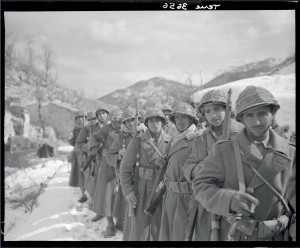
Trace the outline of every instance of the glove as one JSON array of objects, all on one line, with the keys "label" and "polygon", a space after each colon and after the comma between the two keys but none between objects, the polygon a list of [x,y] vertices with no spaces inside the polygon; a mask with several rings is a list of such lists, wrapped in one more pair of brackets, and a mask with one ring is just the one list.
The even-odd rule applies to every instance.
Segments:
[{"label": "glove", "polygon": [[274,236],[278,235],[280,233],[287,227],[289,222],[289,218],[285,215],[280,216],[277,220],[277,223],[273,230],[272,231],[274,234]]},{"label": "glove", "polygon": [[237,191],[233,196],[230,205],[230,210],[237,213],[237,214],[241,214],[245,216],[252,216],[250,215],[254,213],[254,208],[259,204],[259,200],[250,195],[250,194],[239,191]]},{"label": "glove", "polygon": [[155,164],[158,166],[156,167],[160,167],[160,168],[165,166],[167,163],[167,157],[166,156],[162,158],[160,157],[158,157],[155,162]]},{"label": "glove", "polygon": [[91,150],[90,155],[95,156],[98,154],[99,148],[100,147],[93,147]]},{"label": "glove", "polygon": [[137,197],[135,195],[134,191],[132,191],[128,193],[125,197],[126,201],[133,207],[137,207],[136,206],[138,202]]},{"label": "glove", "polygon": [[73,132],[71,132],[69,136],[68,140],[72,140],[73,138]]}]

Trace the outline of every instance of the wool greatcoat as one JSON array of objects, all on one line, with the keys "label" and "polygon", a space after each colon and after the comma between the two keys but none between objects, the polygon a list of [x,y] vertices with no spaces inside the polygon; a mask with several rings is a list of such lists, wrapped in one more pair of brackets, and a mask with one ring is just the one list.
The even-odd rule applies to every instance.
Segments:
[{"label": "wool greatcoat", "polygon": [[163,126],[163,128],[164,132],[168,134],[173,137],[177,135],[178,133],[179,135],[179,132],[175,125],[176,124],[171,123],[173,122],[168,122],[167,124]]},{"label": "wool greatcoat", "polygon": [[[89,124],[84,127],[81,130],[76,140],[75,144],[75,148],[80,151],[79,161],[80,165],[80,169],[86,162],[90,155],[88,150],[88,146],[89,136],[93,133],[100,129],[98,125],[93,126]],[[94,181],[91,170],[92,166],[89,166],[84,173],[80,172],[80,176],[82,173],[84,176],[84,189],[88,192],[91,197],[92,195],[93,181]],[[93,161],[91,164],[94,163]]]},{"label": "wool greatcoat", "polygon": [[95,189],[94,200],[93,211],[99,215],[106,216],[112,216],[114,196],[113,195],[114,183],[113,179],[115,178],[115,173],[114,168],[107,163],[107,151],[109,147],[113,144],[114,140],[121,131],[118,129],[114,129],[113,124],[108,124],[96,132],[91,135],[89,141],[89,147],[90,151],[93,147],[99,147],[99,143],[102,144],[102,156],[98,173],[97,183]]},{"label": "wool greatcoat", "polygon": [[[192,150],[182,169],[186,179],[190,182],[192,182],[191,175],[193,170],[199,171],[203,165],[203,162],[210,152],[214,143],[216,143],[221,137],[221,133],[218,137],[213,130],[210,124],[203,132],[201,136],[197,136],[193,144]],[[198,204],[198,209],[197,218],[195,223],[194,234],[193,240],[198,241],[209,241],[211,234],[211,213],[206,210],[201,204]],[[235,120],[231,119],[229,129],[229,139],[230,139],[243,129],[243,125]]]},{"label": "wool greatcoat", "polygon": [[[167,188],[163,202],[161,224],[159,239],[161,241],[183,241],[185,237],[185,233],[188,221],[188,211],[190,202],[193,197],[191,183],[187,182],[183,174],[182,168],[192,149],[192,144],[196,137],[200,135],[200,131],[195,128],[195,131],[184,138],[179,140],[173,144],[173,141],[168,157],[168,162],[165,177]],[[175,187],[180,183],[180,189]],[[176,184],[174,189],[174,184]]]},{"label": "wool greatcoat", "polygon": [[107,161],[109,165],[114,167],[116,172],[115,185],[119,184],[119,190],[117,194],[115,196],[113,210],[113,217],[120,217],[124,218],[125,216],[125,211],[127,203],[122,191],[122,188],[120,184],[120,168],[119,151],[124,147],[126,150],[128,146],[133,137],[133,134],[122,132],[117,137],[114,142],[110,147],[108,150],[107,155]]},{"label": "wool greatcoat", "polygon": [[[100,166],[101,159],[102,155],[100,150],[100,154],[97,155],[95,160],[93,161],[94,167],[93,165],[91,173],[93,179],[92,186],[91,184],[90,196],[93,197],[94,197],[96,185],[97,185],[98,173]],[[105,125],[102,123],[98,122],[96,126],[94,131],[91,133],[95,133],[97,132],[103,127],[111,123],[110,121],[107,121]],[[99,142],[99,150],[100,148],[100,144],[102,147],[102,144],[103,143]],[[88,143],[88,148],[89,146],[89,141]]]},{"label": "wool greatcoat", "polygon": [[[277,134],[271,129],[268,130],[269,136],[265,142],[256,143],[248,137],[246,128],[233,138],[237,140],[240,147],[246,188],[253,188],[254,192],[251,195],[259,200],[259,205],[256,207],[252,218],[258,219],[262,221],[275,219],[279,217],[283,209],[283,205],[276,195],[270,189],[251,169],[250,165],[257,169],[264,178],[285,198],[289,200],[295,198],[295,195],[291,195],[287,186],[289,182],[295,180],[296,161],[295,160],[295,147],[291,146],[288,142]],[[204,160],[202,169],[198,171],[196,177],[193,182],[193,188],[195,197],[207,210],[219,215],[225,216],[229,214],[232,197],[239,188],[236,163],[233,146],[233,140],[221,141],[216,143],[206,159]],[[249,236],[239,230],[235,231],[234,240],[239,241],[278,241],[283,240],[283,232],[273,237],[257,238],[258,231],[262,230],[259,226],[254,229],[253,235]],[[224,218],[221,218],[220,240],[224,241],[229,229],[230,225]],[[245,225],[240,225],[240,228],[245,228]],[[238,223],[242,224],[240,219]],[[241,220],[245,220],[243,216]]]},{"label": "wool greatcoat", "polygon": [[68,140],[70,145],[71,145],[74,147],[71,153],[70,154],[70,158],[68,158],[68,160],[71,164],[71,168],[69,180],[69,186],[74,187],[83,187],[84,181],[83,177],[80,174],[80,168],[78,160],[79,154],[80,156],[80,152],[75,146],[75,142],[83,126],[76,124],[73,130],[72,131],[72,138]]},{"label": "wool greatcoat", "polygon": [[[138,185],[138,203],[135,210],[135,216],[131,217],[128,216],[128,208],[126,208],[125,223],[123,236],[123,240],[128,241],[158,241],[159,237],[160,225],[161,219],[162,201],[158,206],[153,216],[147,215],[144,211],[145,208],[152,190],[156,175],[157,169],[155,163],[156,160],[159,156],[152,146],[146,141],[151,138],[149,131],[148,130],[140,135],[140,139],[141,143],[140,152],[139,178]],[[134,183],[132,174],[136,166],[137,140],[135,137],[129,144],[120,165],[120,176],[122,188],[124,196],[133,191],[134,191]],[[172,137],[162,131],[157,141],[157,149],[164,155],[171,138]]]}]

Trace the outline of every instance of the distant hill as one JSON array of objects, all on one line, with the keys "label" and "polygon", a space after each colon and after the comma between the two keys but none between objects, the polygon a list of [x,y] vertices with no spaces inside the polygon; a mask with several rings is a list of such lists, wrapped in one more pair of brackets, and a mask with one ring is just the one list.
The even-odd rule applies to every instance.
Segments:
[{"label": "distant hill", "polygon": [[[229,82],[233,82],[238,80],[260,76],[278,74],[282,74],[291,73],[293,69],[295,72],[295,67],[292,65],[295,65],[295,54],[283,60],[278,60],[271,58],[256,62],[246,64],[241,66],[237,66],[225,71],[214,78],[208,82],[204,86],[203,84],[203,89],[218,86],[225,84]],[[289,68],[288,72],[283,73],[285,68]]]},{"label": "distant hill", "polygon": [[119,89],[109,94],[97,99],[103,102],[110,104],[114,104],[122,107],[122,106],[126,107],[136,97],[139,101],[139,105],[144,109],[154,104],[161,105],[168,103],[171,106],[176,99],[174,97],[175,91],[179,91],[184,92],[188,90],[189,86],[180,83],[176,81],[171,80],[161,77],[156,77],[146,80],[138,81],[138,82],[124,89]]}]

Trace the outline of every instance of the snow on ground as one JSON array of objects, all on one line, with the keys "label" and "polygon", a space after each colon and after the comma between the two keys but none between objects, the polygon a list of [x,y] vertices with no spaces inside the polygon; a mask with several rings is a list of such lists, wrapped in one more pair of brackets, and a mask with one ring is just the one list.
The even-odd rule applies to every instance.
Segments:
[{"label": "snow on ground", "polygon": [[228,91],[230,87],[232,90],[232,100],[233,108],[235,108],[235,104],[237,97],[247,86],[252,85],[265,88],[269,90],[274,96],[278,101],[281,107],[277,114],[276,119],[279,125],[291,125],[291,130],[295,130],[295,115],[296,117],[295,100],[296,92],[295,88],[296,86],[295,73],[285,75],[281,75],[265,76],[249,78],[228,83],[220,86],[208,88],[197,92],[193,95],[194,101],[199,102],[204,93],[216,88]]},{"label": "snow on ground", "polygon": [[[95,214],[89,208],[88,201],[82,204],[77,202],[80,197],[80,192],[79,188],[68,187],[70,171],[70,164],[62,161],[58,162],[53,159],[52,164],[50,160],[43,168],[40,164],[25,173],[27,177],[29,173],[33,179],[39,182],[38,177],[45,177],[48,172],[48,176],[54,174],[53,178],[48,178],[47,187],[43,189],[37,201],[38,205],[33,210],[31,214],[23,214],[18,210],[18,216],[17,220],[13,219],[14,223],[10,227],[5,233],[4,240],[9,241],[39,240],[48,241],[122,241],[122,232],[118,231],[117,235],[112,238],[104,238],[102,233],[105,229],[107,223],[105,218],[95,223],[91,221]],[[8,210],[6,205],[5,217],[12,214],[10,209]],[[58,171],[54,172],[48,168],[51,163],[51,168],[57,167]],[[21,174],[15,176],[16,180],[20,180]],[[12,183],[12,177],[5,182]]]}]

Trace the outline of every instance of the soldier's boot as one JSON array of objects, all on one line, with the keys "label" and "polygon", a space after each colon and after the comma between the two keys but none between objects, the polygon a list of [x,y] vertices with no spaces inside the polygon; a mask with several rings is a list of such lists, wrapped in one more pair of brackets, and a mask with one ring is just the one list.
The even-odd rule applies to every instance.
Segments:
[{"label": "soldier's boot", "polygon": [[78,201],[79,203],[83,203],[87,201],[88,199],[88,198],[85,194],[83,195],[82,195],[80,199]]},{"label": "soldier's boot", "polygon": [[91,220],[91,221],[96,222],[103,218],[103,216],[98,214],[95,215],[97,216],[94,216]]},{"label": "soldier's boot", "polygon": [[107,218],[108,224],[105,231],[103,233],[104,238],[109,238],[115,236],[117,231],[116,227],[114,226],[113,217],[109,216]]},{"label": "soldier's boot", "polygon": [[117,230],[122,231],[124,230],[124,218],[117,218],[117,220],[115,226]]}]

